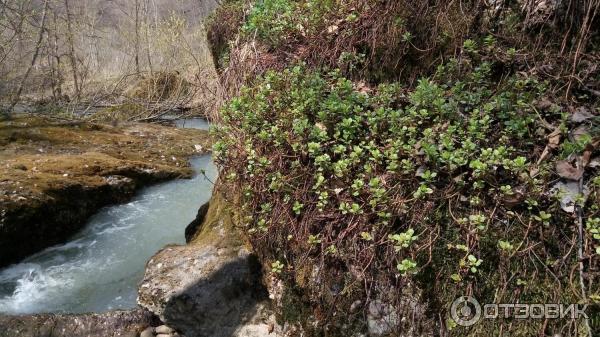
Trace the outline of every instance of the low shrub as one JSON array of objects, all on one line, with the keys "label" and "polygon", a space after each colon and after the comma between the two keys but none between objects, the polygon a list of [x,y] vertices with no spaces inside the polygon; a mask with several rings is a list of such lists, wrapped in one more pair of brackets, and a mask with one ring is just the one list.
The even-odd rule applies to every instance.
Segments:
[{"label": "low shrub", "polygon": [[[224,185],[243,196],[240,207],[251,243],[264,260],[272,261],[273,273],[291,288],[305,290],[314,313],[325,326],[333,315],[344,317],[345,325],[325,328],[348,336],[351,330],[365,330],[366,303],[380,299],[399,308],[413,285],[422,290],[411,293],[428,306],[426,314],[436,327],[462,336],[500,330],[516,335],[576,333],[581,321],[562,320],[540,321],[489,320],[471,328],[458,327],[447,312],[454,298],[470,294],[484,303],[591,303],[600,301],[600,289],[593,273],[599,269],[598,232],[600,180],[597,169],[587,168],[584,178],[588,199],[577,193],[572,197],[582,210],[585,233],[578,237],[578,217],[560,208],[567,191],[552,190],[557,181],[555,166],[560,149],[556,141],[573,126],[561,107],[554,104],[539,104],[547,88],[533,77],[518,74],[498,80],[494,78],[492,63],[452,60],[439,67],[431,78],[421,78],[413,90],[396,83],[382,84],[374,88],[352,82],[338,71],[323,72],[298,65],[279,72],[269,71],[230,102],[222,111],[222,123],[213,130],[217,138],[213,151]],[[577,242],[582,245],[586,298],[581,296]],[[571,152],[572,157],[584,148],[597,157],[592,138]],[[247,21],[259,28],[267,24],[255,14]],[[285,4],[260,11],[287,11]],[[362,303],[364,311],[352,309],[353,303]]]}]

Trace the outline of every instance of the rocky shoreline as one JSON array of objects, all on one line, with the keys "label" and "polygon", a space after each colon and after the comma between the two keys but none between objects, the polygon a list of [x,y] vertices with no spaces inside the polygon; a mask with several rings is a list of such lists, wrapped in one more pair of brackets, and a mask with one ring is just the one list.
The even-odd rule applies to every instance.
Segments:
[{"label": "rocky shoreline", "polygon": [[189,236],[187,245],[170,245],[157,252],[147,263],[145,276],[138,289],[138,308],[127,311],[113,311],[99,314],[95,313],[71,315],[61,314],[49,314],[10,316],[0,315],[0,336],[49,337],[155,337],[181,336],[194,337],[257,337],[280,336],[282,332],[271,309],[267,290],[263,285],[262,267],[255,256],[250,253],[234,225],[234,217],[227,202],[216,192],[210,202],[200,207],[197,217],[186,230]]},{"label": "rocky shoreline", "polygon": [[150,312],[139,309],[128,311],[116,311],[99,314],[69,315],[57,314],[48,314],[13,316],[6,316],[0,315],[0,337],[84,337],[136,337],[149,326],[157,326],[161,323]]}]

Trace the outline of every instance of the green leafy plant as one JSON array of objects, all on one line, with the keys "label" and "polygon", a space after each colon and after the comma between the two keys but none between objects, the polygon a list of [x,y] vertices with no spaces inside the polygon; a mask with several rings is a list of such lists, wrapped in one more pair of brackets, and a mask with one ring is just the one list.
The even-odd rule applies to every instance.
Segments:
[{"label": "green leafy plant", "polygon": [[477,258],[473,255],[468,255],[467,260],[467,264],[471,273],[477,273],[478,269],[478,268],[482,263],[483,262],[482,260]]},{"label": "green leafy plant", "polygon": [[399,234],[394,234],[389,236],[389,239],[393,241],[394,242],[396,251],[399,251],[405,248],[408,248],[412,243],[418,239],[418,236],[414,235],[415,231],[411,228],[410,227],[407,231]]},{"label": "green leafy plant", "polygon": [[274,261],[271,265],[271,271],[274,273],[279,274],[282,272],[285,265],[278,260],[276,261]]},{"label": "green leafy plant", "polygon": [[[578,263],[569,246],[556,237],[577,237],[571,217],[558,206],[550,190],[555,176],[552,156],[538,163],[542,151],[548,143],[547,123],[557,125],[565,121],[560,114],[538,110],[534,102],[544,94],[545,84],[523,74],[507,75],[500,80],[493,79],[492,64],[450,60],[429,78],[421,78],[414,88],[403,88],[398,84],[387,84],[368,89],[342,75],[341,71],[314,71],[300,65],[280,71],[269,71],[256,79],[225,107],[222,114],[225,126],[217,129],[215,158],[230,189],[244,195],[239,209],[250,215],[248,233],[253,246],[268,258],[277,259],[285,249],[289,263],[320,265],[325,281],[338,279],[339,270],[356,270],[357,264],[367,266],[365,272],[384,275],[412,275],[420,286],[433,287],[448,305],[469,286],[482,298],[497,296],[491,289],[506,289],[503,298],[517,291],[528,298],[544,298],[555,291],[554,276],[545,274],[546,267],[564,272]],[[590,189],[588,199],[579,198],[579,204],[586,207],[585,254],[594,253],[598,247],[596,219],[600,210],[594,207],[600,185],[593,170],[586,170],[586,186]],[[499,271],[530,282],[534,287],[497,278]],[[468,53],[484,53],[486,48],[499,49],[498,42],[485,41],[481,52],[475,43]],[[525,251],[536,259],[534,264],[513,257]],[[370,280],[369,286],[383,286],[379,280]],[[346,296],[361,294],[361,289],[353,289]],[[562,294],[557,297],[569,302],[574,299]],[[416,261],[427,261],[419,269]],[[495,266],[486,268],[484,260]]]},{"label": "green leafy plant", "polygon": [[414,261],[410,259],[404,259],[397,265],[397,269],[402,275],[415,274],[416,272],[417,267],[417,263]]}]

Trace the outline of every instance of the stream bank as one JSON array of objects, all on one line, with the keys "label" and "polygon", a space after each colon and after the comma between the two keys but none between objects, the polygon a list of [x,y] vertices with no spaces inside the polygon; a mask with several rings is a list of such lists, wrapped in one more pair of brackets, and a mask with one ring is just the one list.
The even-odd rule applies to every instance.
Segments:
[{"label": "stream bank", "polygon": [[171,179],[191,177],[193,173],[187,161],[193,155],[205,153],[210,146],[210,140],[207,131],[137,123],[131,123],[115,126],[26,116],[0,122],[0,230],[0,267],[16,262],[36,252],[64,241],[80,229],[88,218],[105,205],[124,202],[130,199],[141,186]]},{"label": "stream bank", "polygon": [[131,309],[136,307],[137,286],[143,276],[145,263],[155,253],[167,244],[185,243],[184,233],[186,226],[195,217],[197,206],[209,200],[212,190],[212,182],[216,176],[216,168],[212,163],[210,155],[203,155],[190,160],[194,170],[205,174],[196,174],[192,179],[181,179],[165,182],[141,189],[129,202],[102,208],[87,221],[85,227],[63,244],[56,245],[46,249],[0,271],[0,312],[12,314],[102,312],[118,309]]}]

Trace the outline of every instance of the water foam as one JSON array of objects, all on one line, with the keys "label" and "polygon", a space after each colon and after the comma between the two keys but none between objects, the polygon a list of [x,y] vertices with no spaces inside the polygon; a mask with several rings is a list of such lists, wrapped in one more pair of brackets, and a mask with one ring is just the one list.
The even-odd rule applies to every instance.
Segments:
[{"label": "water foam", "polygon": [[[126,309],[136,307],[137,285],[143,276],[145,262],[157,251],[167,244],[184,242],[184,227],[195,217],[198,206],[209,200],[212,190],[212,184],[199,175],[192,179],[171,181],[145,189],[129,203],[105,208],[92,217],[86,226],[67,243],[51,247],[17,264],[0,271],[0,313],[21,314],[51,312],[100,312],[119,308]],[[191,161],[196,170],[205,170],[212,182],[216,176],[216,170],[209,156],[203,156]]]}]

